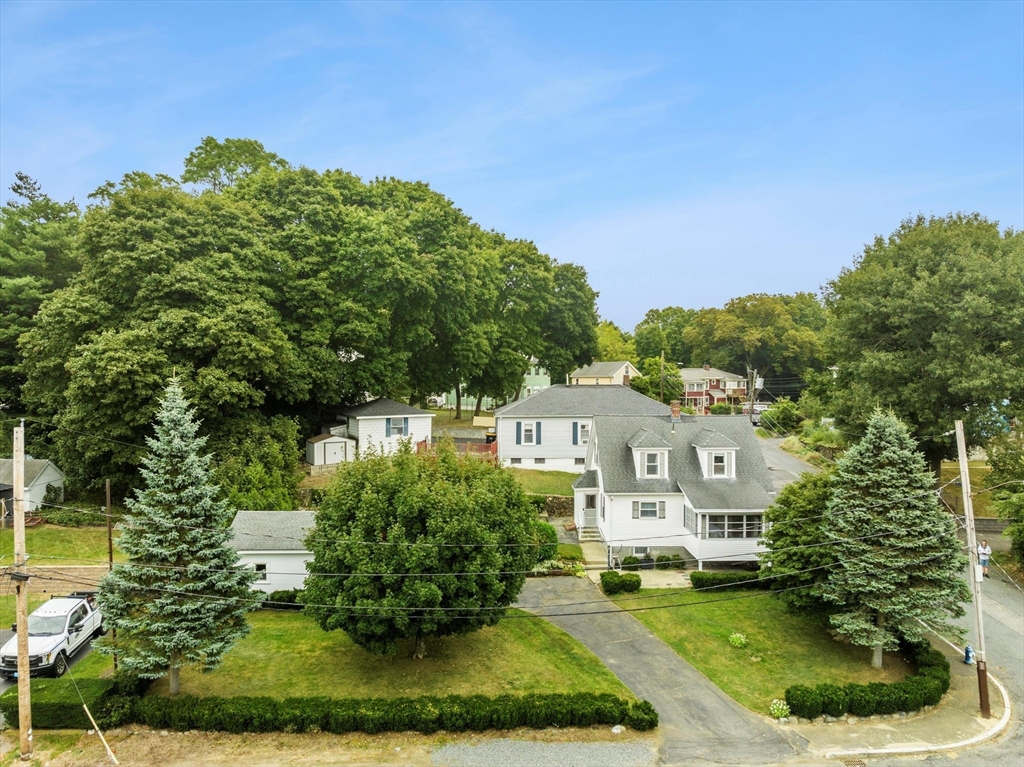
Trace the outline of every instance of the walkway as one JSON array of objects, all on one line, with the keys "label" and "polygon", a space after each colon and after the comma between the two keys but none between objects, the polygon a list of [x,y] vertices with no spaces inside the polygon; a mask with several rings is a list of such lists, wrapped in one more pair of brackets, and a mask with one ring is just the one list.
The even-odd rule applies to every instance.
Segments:
[{"label": "walkway", "polygon": [[[611,601],[607,600],[588,578],[528,579],[517,606],[544,617],[585,645],[639,698],[649,700],[660,713],[661,764],[712,765],[728,764],[761,765],[786,761],[803,751],[800,737],[792,734],[793,744],[765,717],[757,716],[736,703],[631,615],[618,609]],[[558,606],[580,602],[595,603],[579,606]]]}]

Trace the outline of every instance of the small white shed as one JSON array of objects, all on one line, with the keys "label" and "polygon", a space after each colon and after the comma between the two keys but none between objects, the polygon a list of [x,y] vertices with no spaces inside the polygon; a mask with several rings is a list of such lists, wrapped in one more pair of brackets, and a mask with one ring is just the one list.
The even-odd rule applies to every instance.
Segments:
[{"label": "small white shed", "polygon": [[[56,492],[57,502],[63,501],[63,488],[65,477],[64,473],[49,460],[27,458],[25,462],[24,474],[25,496],[25,512],[35,512],[41,505],[49,487],[53,487]],[[11,490],[3,493],[4,497],[13,498],[13,459],[0,459],[0,487],[12,488]]]},{"label": "small white shed", "polygon": [[329,433],[325,433],[308,439],[306,443],[306,463],[313,466],[331,465],[353,460],[355,456],[355,450],[356,444],[355,440]]},{"label": "small white shed", "polygon": [[231,544],[239,554],[239,564],[255,570],[261,575],[251,588],[268,593],[279,590],[302,589],[307,573],[305,564],[313,558],[304,543],[305,538],[313,527],[315,515],[314,511],[238,511],[231,525],[232,539]]}]

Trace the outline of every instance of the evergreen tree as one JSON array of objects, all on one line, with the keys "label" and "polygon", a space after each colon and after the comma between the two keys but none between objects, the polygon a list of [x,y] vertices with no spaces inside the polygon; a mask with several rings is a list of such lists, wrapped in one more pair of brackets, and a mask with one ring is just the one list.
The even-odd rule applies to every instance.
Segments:
[{"label": "evergreen tree", "polygon": [[967,560],[957,537],[955,519],[941,509],[934,491],[934,480],[905,425],[892,414],[876,411],[869,419],[865,436],[842,457],[832,477],[832,494],[822,526],[826,539],[836,542],[833,546],[838,563],[821,589],[825,598],[840,607],[830,620],[840,634],[854,644],[873,647],[872,665],[881,668],[883,650],[897,650],[900,638],[919,639],[923,630],[918,618],[957,634],[946,618],[963,616],[962,602],[969,599],[969,589],[962,577]]},{"label": "evergreen tree", "polygon": [[791,610],[832,610],[832,606],[822,601],[819,585],[825,581],[836,562],[835,547],[826,539],[822,528],[825,511],[832,493],[831,475],[828,471],[818,474],[804,473],[798,481],[786,486],[764,514],[765,530],[762,541],[767,550],[760,555],[762,577],[771,578],[771,589],[781,591],[778,595]]},{"label": "evergreen tree", "polygon": [[143,488],[125,502],[128,508],[118,545],[128,556],[127,563],[117,565],[99,584],[99,601],[107,627],[117,629],[116,641],[109,637],[98,644],[99,651],[117,655],[121,666],[146,678],[155,678],[169,673],[171,695],[179,692],[179,670],[183,665],[201,665],[205,670],[216,666],[233,643],[249,631],[244,614],[255,605],[250,588],[256,573],[237,567],[238,553],[228,545],[230,534],[227,528],[233,513],[226,502],[218,499],[219,489],[212,481],[209,455],[200,455],[207,438],[197,436],[198,425],[175,377],[166,388],[157,413],[154,438],[148,438],[150,451],[142,463]]}]

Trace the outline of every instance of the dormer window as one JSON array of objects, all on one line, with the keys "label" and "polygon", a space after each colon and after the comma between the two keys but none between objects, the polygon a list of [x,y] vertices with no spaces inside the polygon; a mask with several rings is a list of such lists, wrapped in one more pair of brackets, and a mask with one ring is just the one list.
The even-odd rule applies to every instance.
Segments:
[{"label": "dormer window", "polygon": [[660,453],[645,453],[645,477],[660,477],[661,475]]},{"label": "dormer window", "polygon": [[714,453],[712,456],[712,476],[719,477],[723,477],[727,476],[727,457],[725,453]]}]

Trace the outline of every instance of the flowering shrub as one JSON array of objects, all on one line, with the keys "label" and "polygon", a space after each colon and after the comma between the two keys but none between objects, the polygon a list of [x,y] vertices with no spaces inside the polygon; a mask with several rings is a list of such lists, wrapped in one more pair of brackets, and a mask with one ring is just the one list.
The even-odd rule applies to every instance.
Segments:
[{"label": "flowering shrub", "polygon": [[747,646],[748,642],[747,638],[742,634],[737,632],[730,635],[728,639],[729,644],[735,648],[743,648]]},{"label": "flowering shrub", "polygon": [[773,699],[770,704],[768,710],[771,717],[776,719],[789,717],[790,713],[790,708],[784,700],[777,699]]}]

